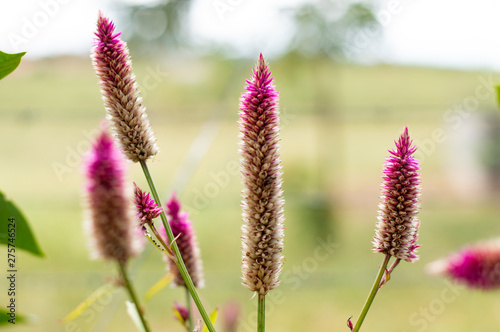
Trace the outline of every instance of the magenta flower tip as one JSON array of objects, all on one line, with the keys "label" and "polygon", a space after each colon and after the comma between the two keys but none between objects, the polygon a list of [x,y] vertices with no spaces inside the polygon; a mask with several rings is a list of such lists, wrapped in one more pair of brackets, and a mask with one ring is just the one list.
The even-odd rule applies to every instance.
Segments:
[{"label": "magenta flower tip", "polygon": [[456,253],[451,255],[447,258],[432,263],[427,266],[427,271],[431,274],[446,276],[455,281],[462,283],[471,288],[487,290],[500,288],[500,239],[495,239],[467,247]]},{"label": "magenta flower tip", "polygon": [[420,186],[419,163],[412,155],[416,150],[409,135],[407,126],[395,144],[397,148],[388,152],[392,155],[387,157],[383,172],[383,181],[381,191],[381,201],[379,205],[379,214],[376,232],[373,243],[373,251],[384,253],[411,262],[418,260],[416,250],[420,245],[416,244],[418,236],[419,221],[416,216],[419,209]]},{"label": "magenta flower tip", "polygon": [[137,217],[140,222],[140,226],[144,227],[147,224],[151,225],[153,220],[159,216],[162,212],[162,208],[156,204],[156,202],[150,196],[150,194],[143,191],[134,183],[134,192],[135,202],[137,213]]}]

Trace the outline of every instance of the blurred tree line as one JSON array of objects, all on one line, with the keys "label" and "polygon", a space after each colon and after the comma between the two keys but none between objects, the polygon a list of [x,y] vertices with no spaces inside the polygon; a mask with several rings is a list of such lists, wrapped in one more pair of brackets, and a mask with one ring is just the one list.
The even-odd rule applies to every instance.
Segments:
[{"label": "blurred tree line", "polygon": [[[369,44],[376,41],[381,33],[381,27],[376,18],[374,2],[362,2],[354,0],[321,0],[307,2],[293,7],[289,6],[281,8],[281,14],[291,19],[295,27],[291,40],[282,52],[283,55],[297,55],[302,57],[315,58],[327,57],[336,60],[352,60],[362,51],[366,52]],[[193,5],[193,0],[160,0],[151,4],[130,4],[121,12],[130,24],[127,33],[128,44],[136,54],[144,54],[161,51],[166,52],[171,51],[188,50],[198,46],[194,42],[190,32],[188,16]],[[203,50],[207,55],[224,53],[224,48],[213,43]],[[212,3],[215,10],[223,11],[227,9],[223,6],[229,6],[226,1],[214,0]],[[124,8],[120,3],[119,8]]]}]

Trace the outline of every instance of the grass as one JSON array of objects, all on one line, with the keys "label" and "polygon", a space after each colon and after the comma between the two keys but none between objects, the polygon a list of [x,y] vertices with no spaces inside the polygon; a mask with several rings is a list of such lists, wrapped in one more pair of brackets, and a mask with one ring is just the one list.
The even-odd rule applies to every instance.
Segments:
[{"label": "grass", "polygon": [[[364,324],[365,331],[407,332],[416,331],[463,332],[495,330],[500,326],[496,294],[461,290],[454,299],[444,303],[443,294],[450,286],[442,279],[427,275],[424,270],[426,264],[468,243],[500,234],[496,198],[472,181],[461,185],[475,190],[460,196],[450,174],[457,165],[447,159],[453,148],[453,135],[466,129],[465,123],[455,129],[443,117],[446,111],[475,93],[481,73],[406,67],[337,65],[324,61],[313,62],[289,58],[270,62],[281,98],[282,120],[282,151],[286,204],[286,257],[281,286],[272,293],[268,306],[267,326],[269,331],[347,330],[346,321],[352,314],[356,319],[383,257],[372,253],[370,249],[376,216],[382,163],[402,127],[409,124],[410,133],[417,143],[427,143],[436,128],[442,128],[449,138],[425,156],[422,166],[423,187],[420,241],[421,260],[414,264],[403,263],[377,297]],[[103,299],[70,326],[57,323],[95,289],[116,275],[113,265],[89,260],[82,224],[83,212],[81,161],[91,136],[104,114],[95,77],[88,59],[63,58],[22,63],[16,72],[0,83],[3,98],[0,106],[3,160],[0,177],[1,189],[24,210],[47,257],[41,260],[19,252],[19,312],[36,315],[36,324],[15,326],[18,331],[86,331],[109,330],[133,331],[119,291],[113,299]],[[254,63],[205,59],[169,64],[159,63],[162,73],[155,87],[146,91],[144,98],[161,150],[149,167],[164,198],[175,188],[194,221],[203,257],[207,287],[199,292],[209,312],[216,306],[225,312],[230,301],[239,302],[243,329],[254,324],[255,302],[248,291],[240,285],[240,182],[237,167],[237,100]],[[146,306],[153,330],[182,331],[173,318],[172,302],[184,298],[179,289],[161,290]],[[136,276],[138,293],[143,294],[164,274],[165,268],[159,253],[154,250]],[[138,61],[135,65],[138,81],[145,82],[157,63]],[[493,96],[468,113],[479,117],[494,112]],[[210,141],[205,155],[201,143],[192,147],[204,125],[210,119],[219,125],[205,131],[199,142]],[[138,165],[129,165],[130,179],[146,186]],[[327,241],[330,236],[334,245],[331,251],[318,256],[321,241]],[[191,147],[195,159],[185,159]]]}]

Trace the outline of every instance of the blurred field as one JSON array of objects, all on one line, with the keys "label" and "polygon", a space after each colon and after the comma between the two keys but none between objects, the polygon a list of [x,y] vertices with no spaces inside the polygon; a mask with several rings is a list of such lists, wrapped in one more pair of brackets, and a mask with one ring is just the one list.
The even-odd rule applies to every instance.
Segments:
[{"label": "blurred field", "polygon": [[[281,286],[271,294],[267,324],[269,331],[347,331],[346,320],[353,314],[355,322],[383,257],[370,251],[376,217],[382,163],[405,124],[421,150],[423,187],[420,241],[421,260],[414,264],[402,263],[396,270],[391,281],[381,290],[364,324],[364,331],[405,332],[457,332],[494,331],[500,328],[498,292],[486,293],[464,290],[425,273],[425,265],[470,242],[500,235],[498,195],[488,187],[489,181],[473,145],[466,147],[461,139],[470,134],[481,148],[482,135],[499,117],[489,85],[492,74],[406,67],[337,65],[328,61],[311,61],[292,57],[270,62],[281,100],[282,120],[282,151],[286,204],[286,259]],[[123,295],[119,291],[109,305],[94,307],[96,314],[78,318],[72,326],[57,323],[88,295],[114,275],[114,266],[89,260],[83,228],[81,157],[105,113],[89,59],[62,58],[22,63],[19,69],[0,83],[1,150],[3,154],[0,188],[24,210],[47,257],[41,260],[19,252],[19,313],[35,315],[33,325],[17,325],[15,331],[134,331],[123,305]],[[210,312],[215,305],[224,310],[231,300],[241,304],[242,332],[254,324],[255,304],[249,292],[240,285],[240,179],[233,166],[237,163],[238,101],[254,62],[187,59],[140,61],[133,64],[161,151],[150,167],[165,200],[173,189],[177,190],[194,221],[203,257],[207,288],[199,291]],[[172,302],[183,300],[183,293],[171,288],[163,290],[145,306],[155,331],[183,331],[173,317]],[[163,275],[165,268],[158,252],[151,252],[137,272],[136,284],[141,295]],[[130,179],[145,187],[139,165],[130,165]],[[319,244],[332,241],[330,253]],[[7,299],[4,290],[0,290],[0,299]],[[218,330],[223,331],[221,313]]]}]

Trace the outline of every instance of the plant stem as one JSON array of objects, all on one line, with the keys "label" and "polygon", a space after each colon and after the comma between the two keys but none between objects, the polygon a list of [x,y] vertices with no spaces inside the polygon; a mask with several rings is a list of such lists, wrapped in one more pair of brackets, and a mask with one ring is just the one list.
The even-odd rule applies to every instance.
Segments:
[{"label": "plant stem", "polygon": [[119,267],[119,269],[124,285],[128,292],[131,299],[131,300],[135,306],[145,332],[149,332],[150,330],[145,319],[142,311],[139,304],[138,299],[133,288],[132,289],[132,285],[129,280],[124,264],[118,263]]},{"label": "plant stem", "polygon": [[382,264],[379,270],[376,278],[369,295],[364,305],[359,317],[353,330],[353,332],[357,332],[359,331],[364,320],[376,295],[377,291],[378,291],[381,280],[386,270],[389,260],[391,256],[390,255],[386,255]]},{"label": "plant stem", "polygon": [[192,316],[191,300],[191,296],[188,289],[186,288],[185,287],[186,299],[186,307],[188,311],[188,315],[189,331],[190,331],[194,328]]},{"label": "plant stem", "polygon": [[260,295],[259,293],[258,300],[258,307],[257,326],[257,332],[264,332],[265,330],[265,295]]},{"label": "plant stem", "polygon": [[[184,263],[176,242],[174,241],[174,237],[164,211],[162,211],[160,215],[164,227],[172,250],[176,258],[175,262],[180,273],[192,298],[196,305],[202,317],[205,324],[210,332],[215,332],[213,325],[198,295],[191,278]],[[158,193],[147,165],[145,161],[141,159],[140,163],[151,191],[152,196],[158,205],[162,206]]]}]

